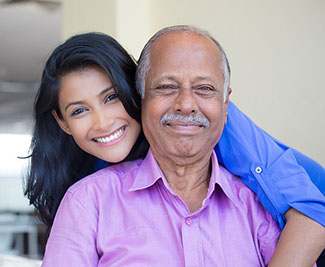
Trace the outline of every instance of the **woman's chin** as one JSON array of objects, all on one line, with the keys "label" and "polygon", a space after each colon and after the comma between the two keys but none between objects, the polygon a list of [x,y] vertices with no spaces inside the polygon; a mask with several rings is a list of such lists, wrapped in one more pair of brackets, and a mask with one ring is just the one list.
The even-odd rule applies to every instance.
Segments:
[{"label": "woman's chin", "polygon": [[107,155],[98,155],[97,157],[107,162],[112,163],[118,163],[122,161],[127,157],[130,152],[131,148],[130,150],[122,150],[112,151]]}]

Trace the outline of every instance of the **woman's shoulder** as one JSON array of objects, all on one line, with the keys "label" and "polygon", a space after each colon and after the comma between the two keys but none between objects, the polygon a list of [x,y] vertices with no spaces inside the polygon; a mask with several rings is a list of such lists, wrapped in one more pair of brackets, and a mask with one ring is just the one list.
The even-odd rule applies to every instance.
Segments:
[{"label": "woman's shoulder", "polygon": [[141,159],[138,160],[125,162],[113,165],[107,167],[97,171],[83,178],[74,184],[69,188],[67,192],[75,197],[80,198],[84,198],[87,196],[94,196],[94,195],[110,193],[110,191],[125,187],[133,181],[132,177],[133,177],[132,173],[136,172],[142,161]]}]

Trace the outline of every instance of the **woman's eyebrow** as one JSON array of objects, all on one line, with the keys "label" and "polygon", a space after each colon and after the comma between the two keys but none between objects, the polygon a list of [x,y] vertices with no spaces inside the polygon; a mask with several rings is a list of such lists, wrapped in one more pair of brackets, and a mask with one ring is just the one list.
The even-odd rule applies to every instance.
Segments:
[{"label": "woman's eyebrow", "polygon": [[[73,101],[75,102],[71,102],[66,105],[64,110],[66,111],[69,107],[73,105],[77,105],[84,104],[84,101]],[[112,85],[112,86],[109,87],[101,91],[97,96],[98,97],[100,97],[109,91],[115,88],[116,87]]]},{"label": "woman's eyebrow", "polygon": [[75,105],[79,105],[85,103],[82,101],[74,101],[76,102],[71,102],[66,105],[64,110],[66,111],[70,106]]},{"label": "woman's eyebrow", "polygon": [[97,96],[98,97],[100,97],[109,91],[116,88],[114,87],[116,86],[111,85],[111,86],[101,91]]}]

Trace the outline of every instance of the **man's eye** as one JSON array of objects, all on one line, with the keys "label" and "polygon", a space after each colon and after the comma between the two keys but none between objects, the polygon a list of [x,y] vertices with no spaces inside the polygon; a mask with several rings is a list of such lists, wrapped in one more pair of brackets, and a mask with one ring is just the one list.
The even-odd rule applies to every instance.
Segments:
[{"label": "man's eye", "polygon": [[118,96],[116,93],[111,93],[113,94],[109,94],[105,99],[104,103],[106,103],[115,99],[119,97]]},{"label": "man's eye", "polygon": [[78,108],[74,110],[73,110],[71,114],[71,116],[76,116],[86,111],[86,108]]},{"label": "man's eye", "polygon": [[160,85],[155,88],[157,89],[175,89],[176,87],[172,85],[167,85],[169,84],[165,85]]},{"label": "man's eye", "polygon": [[197,87],[196,88],[195,90],[198,95],[207,96],[214,95],[216,93],[216,89],[212,86],[206,85],[202,85]]},{"label": "man's eye", "polygon": [[163,96],[168,96],[172,95],[176,92],[177,88],[177,86],[169,84],[162,84],[164,85],[159,85],[155,87],[154,86],[153,92],[155,92],[155,94]]},{"label": "man's eye", "polygon": [[208,91],[214,91],[214,88],[213,88],[209,86],[202,86],[198,87],[199,90]]}]

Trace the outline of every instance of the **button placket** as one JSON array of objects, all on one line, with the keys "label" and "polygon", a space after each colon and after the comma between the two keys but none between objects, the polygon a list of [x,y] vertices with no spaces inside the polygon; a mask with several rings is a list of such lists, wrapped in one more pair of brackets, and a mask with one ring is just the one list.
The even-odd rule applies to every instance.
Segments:
[{"label": "button placket", "polygon": [[186,217],[188,218],[185,218],[185,224],[189,226],[193,225],[192,224],[192,219],[190,217]]},{"label": "button placket", "polygon": [[182,239],[184,255],[185,262],[185,266],[203,266],[204,259],[203,255],[203,251],[201,246],[202,242],[202,238],[200,230],[200,228],[198,224],[197,218],[192,216],[193,217],[187,216],[189,217],[183,217],[182,220]]}]

